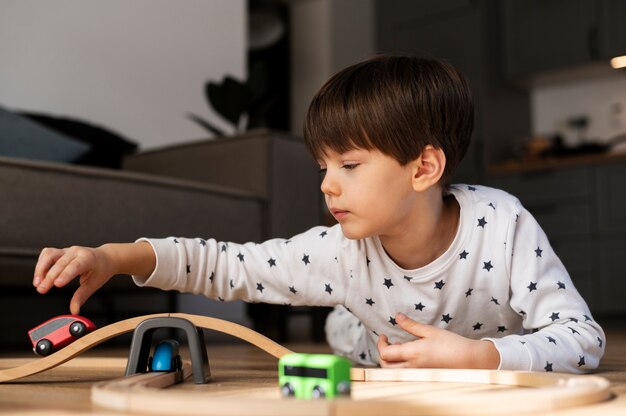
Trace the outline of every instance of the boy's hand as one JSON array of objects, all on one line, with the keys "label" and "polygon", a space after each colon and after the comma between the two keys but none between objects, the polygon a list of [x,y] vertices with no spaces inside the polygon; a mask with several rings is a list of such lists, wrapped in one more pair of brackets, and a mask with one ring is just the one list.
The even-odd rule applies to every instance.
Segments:
[{"label": "boy's hand", "polygon": [[396,317],[396,321],[402,329],[419,338],[419,339],[401,344],[390,345],[385,335],[379,336],[378,347],[381,366],[389,368],[464,368],[497,369],[500,361],[500,356],[493,343],[489,341],[473,340],[443,329],[420,323],[409,318],[400,312]]},{"label": "boy's hand", "polygon": [[74,246],[69,248],[60,249],[52,248],[46,248],[42,250],[35,268],[33,283],[39,293],[46,294],[53,286],[62,287],[71,282],[74,278],[79,277],[80,286],[75,292],[70,303],[70,310],[72,314],[79,314],[80,308],[88,298],[107,282],[115,273],[107,256],[106,251],[100,248],[91,248]]}]

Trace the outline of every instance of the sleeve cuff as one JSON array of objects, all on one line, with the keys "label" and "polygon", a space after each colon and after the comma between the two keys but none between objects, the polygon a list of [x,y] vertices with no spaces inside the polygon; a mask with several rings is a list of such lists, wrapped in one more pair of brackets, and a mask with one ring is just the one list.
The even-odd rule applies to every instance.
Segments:
[{"label": "sleeve cuff", "polygon": [[148,278],[134,275],[131,276],[136,285],[142,287],[146,286],[151,287],[157,287],[166,290],[174,287],[177,277],[172,271],[178,269],[171,266],[176,264],[178,260],[176,251],[171,248],[171,241],[167,239],[150,239],[141,237],[134,242],[146,242],[150,244],[155,254],[156,262],[155,268],[151,275],[147,277]]},{"label": "sleeve cuff", "polygon": [[531,355],[525,344],[526,342],[522,336],[508,336],[503,338],[482,338],[493,343],[500,355],[500,363],[498,369],[499,370],[531,371],[532,365],[532,360]]}]

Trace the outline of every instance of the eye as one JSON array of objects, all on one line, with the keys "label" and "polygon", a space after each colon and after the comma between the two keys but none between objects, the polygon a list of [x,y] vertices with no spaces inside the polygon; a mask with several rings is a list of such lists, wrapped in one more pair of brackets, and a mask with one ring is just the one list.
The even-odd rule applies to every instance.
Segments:
[{"label": "eye", "polygon": [[352,170],[356,168],[359,164],[357,163],[353,163],[355,164],[346,164],[342,165],[342,168],[348,170]]}]

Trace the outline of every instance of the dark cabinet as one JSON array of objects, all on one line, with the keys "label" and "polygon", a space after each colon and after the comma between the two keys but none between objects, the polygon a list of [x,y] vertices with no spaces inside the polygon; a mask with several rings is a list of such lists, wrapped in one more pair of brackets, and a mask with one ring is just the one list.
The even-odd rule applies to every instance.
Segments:
[{"label": "dark cabinet", "polygon": [[616,56],[626,54],[626,31],[623,22],[626,17],[626,3],[618,0],[504,0],[498,4],[502,25],[504,67],[508,78],[524,78],[548,70],[562,69]]},{"label": "dark cabinet", "polygon": [[617,161],[593,166],[561,168],[530,172],[520,172],[490,177],[487,184],[507,191],[518,197],[522,203],[535,217],[546,233],[555,251],[566,267],[575,285],[594,313],[614,314],[626,312],[626,305],[623,300],[626,289],[626,280],[624,276],[624,256],[626,246],[626,161]]}]

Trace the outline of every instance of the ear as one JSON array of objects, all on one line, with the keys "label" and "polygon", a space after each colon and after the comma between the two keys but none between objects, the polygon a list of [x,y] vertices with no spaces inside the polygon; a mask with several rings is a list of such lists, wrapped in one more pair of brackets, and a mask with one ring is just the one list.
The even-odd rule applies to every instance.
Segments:
[{"label": "ear", "polygon": [[412,182],[414,190],[420,192],[438,184],[444,172],[446,164],[446,158],[442,149],[438,149],[431,145],[428,145],[424,147],[421,155],[416,159],[412,163],[414,167]]}]

